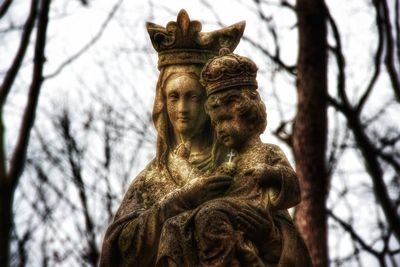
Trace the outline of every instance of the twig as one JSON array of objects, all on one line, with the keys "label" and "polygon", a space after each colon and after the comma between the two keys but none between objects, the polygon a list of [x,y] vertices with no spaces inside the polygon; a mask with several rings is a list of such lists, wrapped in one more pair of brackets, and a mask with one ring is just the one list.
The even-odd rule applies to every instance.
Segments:
[{"label": "twig", "polygon": [[395,3],[395,27],[396,37],[397,55],[399,62],[400,60],[400,0],[396,0]]},{"label": "twig", "polygon": [[8,174],[8,178],[13,187],[15,187],[22,172],[24,167],[25,159],[31,131],[35,118],[39,95],[43,80],[42,71],[43,73],[43,67],[45,60],[45,55],[46,35],[48,23],[48,18],[51,0],[45,0],[41,1],[38,21],[37,32],[34,56],[34,62],[32,80],[28,96],[28,100],[25,108],[15,149],[10,162],[10,169]]},{"label": "twig", "polygon": [[351,108],[351,107],[346,91],[346,82],[345,69],[346,65],[345,60],[342,49],[341,41],[341,37],[339,31],[339,30],[334,19],[331,15],[329,10],[327,6],[325,4],[325,10],[328,20],[329,24],[331,27],[336,44],[336,47],[333,48],[333,50],[337,64],[338,70],[338,86],[337,84],[338,93],[341,98],[344,107],[347,109]]},{"label": "twig", "polygon": [[376,11],[376,22],[378,34],[378,44],[377,51],[375,55],[374,64],[375,70],[371,79],[367,87],[367,88],[361,97],[359,102],[356,108],[357,113],[361,113],[362,109],[366,102],[379,76],[381,70],[381,66],[383,51],[383,30],[381,22],[382,19],[379,11],[379,7],[378,7],[376,2],[374,1],[373,5],[374,4]]},{"label": "twig", "polygon": [[34,26],[37,13],[38,0],[32,0],[29,14],[25,24],[23,30],[18,50],[12,63],[12,64],[8,70],[4,79],[0,87],[0,110],[4,106],[5,102],[20,68],[28,46],[30,37]]},{"label": "twig", "polygon": [[242,38],[243,40],[248,42],[249,44],[258,49],[264,54],[271,60],[276,64],[278,65],[278,67],[285,70],[290,74],[294,76],[296,76],[296,74],[297,66],[290,66],[285,64],[278,56],[274,55],[272,55],[269,51],[253,40],[246,36],[243,36]]},{"label": "twig", "polygon": [[360,244],[362,248],[378,258],[379,258],[379,253],[370,246],[367,244],[365,242],[353,228],[352,225],[347,223],[335,215],[332,211],[328,210],[327,211],[328,215],[335,221],[341,225],[346,232],[348,232],[352,238],[354,240],[358,242],[358,244]]},{"label": "twig", "polygon": [[395,58],[392,31],[392,26],[390,20],[389,8],[386,0],[379,0],[382,6],[383,14],[383,22],[382,22],[385,27],[386,47],[385,63],[392,85],[397,101],[400,101],[400,76],[396,69],[394,62]]},{"label": "twig", "polygon": [[14,0],[4,0],[4,1],[0,6],[0,19],[6,14],[13,1]]},{"label": "twig", "polygon": [[105,20],[101,25],[99,30],[91,40],[87,43],[80,49],[57,67],[56,70],[49,74],[45,76],[45,79],[49,79],[54,77],[61,73],[64,68],[73,62],[81,56],[88,50],[100,39],[111,20],[121,5],[123,1],[124,0],[119,0],[112,8]]}]

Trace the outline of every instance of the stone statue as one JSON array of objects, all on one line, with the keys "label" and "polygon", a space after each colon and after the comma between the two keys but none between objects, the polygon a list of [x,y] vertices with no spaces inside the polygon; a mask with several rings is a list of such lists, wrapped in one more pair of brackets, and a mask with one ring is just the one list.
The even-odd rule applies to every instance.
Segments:
[{"label": "stone statue", "polygon": [[113,222],[107,230],[103,243],[100,266],[311,266],[308,253],[286,209],[299,203],[299,189],[297,177],[280,149],[276,146],[262,143],[258,136],[266,128],[266,112],[257,92],[256,72],[257,68],[251,60],[230,53],[238,44],[245,27],[244,21],[209,33],[202,33],[200,22],[190,20],[186,12],[181,9],[176,22],[169,22],[165,28],[148,22],[147,27],[153,46],[159,54],[158,67],[160,71],[153,111],[153,120],[158,133],[156,156],[134,180],[126,193]]}]

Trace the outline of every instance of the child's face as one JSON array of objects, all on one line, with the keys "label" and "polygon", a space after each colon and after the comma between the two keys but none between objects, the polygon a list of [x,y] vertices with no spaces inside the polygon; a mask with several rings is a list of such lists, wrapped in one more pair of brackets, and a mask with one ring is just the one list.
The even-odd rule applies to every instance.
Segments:
[{"label": "child's face", "polygon": [[234,96],[231,101],[224,101],[218,105],[214,106],[209,110],[209,114],[214,126],[217,136],[218,140],[226,146],[234,149],[239,150],[245,143],[249,136],[250,136],[251,132],[243,118],[239,116],[236,106],[237,102]]}]

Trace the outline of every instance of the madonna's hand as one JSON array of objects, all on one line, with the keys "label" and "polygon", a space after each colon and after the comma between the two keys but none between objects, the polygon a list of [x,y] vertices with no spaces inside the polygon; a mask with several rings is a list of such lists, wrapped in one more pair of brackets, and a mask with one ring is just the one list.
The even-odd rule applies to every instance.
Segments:
[{"label": "madonna's hand", "polygon": [[205,178],[197,179],[193,180],[186,185],[181,189],[177,195],[180,199],[186,205],[190,208],[195,208],[203,203],[207,201],[221,196],[223,192],[225,192],[233,182],[233,178],[231,176],[223,175],[216,175]]}]

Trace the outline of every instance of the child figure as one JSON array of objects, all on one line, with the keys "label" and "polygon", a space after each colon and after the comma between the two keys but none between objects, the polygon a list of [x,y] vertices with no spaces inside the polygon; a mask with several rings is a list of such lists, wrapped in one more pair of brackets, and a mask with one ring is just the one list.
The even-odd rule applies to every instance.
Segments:
[{"label": "child figure", "polygon": [[[217,139],[227,147],[237,152],[234,161],[230,160],[222,165],[220,170],[227,174],[235,174],[235,181],[228,191],[227,196],[245,200],[265,211],[274,212],[280,210],[285,210],[299,203],[300,197],[298,178],[282,151],[278,146],[270,144],[264,144],[259,137],[265,130],[267,123],[267,116],[265,106],[257,91],[257,83],[256,79],[257,67],[254,62],[247,58],[230,53],[227,49],[222,49],[219,56],[209,61],[203,69],[201,76],[202,82],[206,89],[208,98],[206,104],[206,110],[210,117],[217,134]],[[228,158],[232,158],[232,154],[228,154]]]},{"label": "child figure", "polygon": [[[300,192],[298,178],[281,149],[275,145],[262,143],[259,135],[264,132],[267,123],[265,106],[258,93],[256,77],[257,66],[249,59],[222,50],[219,57],[212,58],[204,67],[201,76],[201,81],[206,89],[208,97],[205,108],[210,117],[216,132],[218,141],[231,150],[226,161],[214,172],[231,176],[233,180],[231,186],[217,197],[198,207],[184,225],[194,225],[197,245],[199,252],[199,266],[301,266],[311,266],[307,250],[287,210],[300,202]],[[189,185],[203,179],[205,175],[190,167],[181,156],[176,162]]]},{"label": "child figure", "polygon": [[[206,111],[210,117],[219,141],[236,153],[235,159],[231,161],[232,153],[228,154],[229,161],[220,166],[220,172],[234,176],[234,182],[222,198],[235,203],[244,203],[259,211],[258,215],[269,219],[272,224],[267,226],[269,233],[264,236],[254,233],[254,228],[258,228],[261,222],[254,213],[241,214],[236,218],[237,224],[237,229],[244,232],[246,237],[255,245],[259,258],[255,257],[254,250],[248,253],[250,261],[243,266],[307,266],[311,266],[310,259],[304,244],[294,227],[293,221],[286,210],[300,203],[300,190],[297,176],[280,148],[275,145],[263,143],[260,138],[266,127],[267,123],[266,108],[257,91],[258,86],[256,81],[257,67],[254,62],[247,58],[231,53],[226,49],[222,49],[219,56],[207,62],[201,74],[201,81],[207,93]],[[294,254],[286,255],[289,251],[302,251],[302,255],[292,262]]]}]

